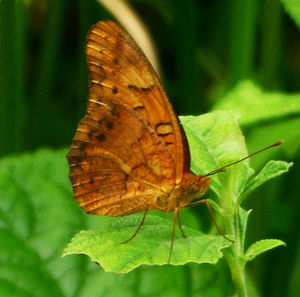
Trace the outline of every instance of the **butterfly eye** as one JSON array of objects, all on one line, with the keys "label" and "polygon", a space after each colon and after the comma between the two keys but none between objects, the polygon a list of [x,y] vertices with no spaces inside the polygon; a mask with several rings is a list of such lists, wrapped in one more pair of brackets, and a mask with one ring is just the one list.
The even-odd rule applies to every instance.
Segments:
[{"label": "butterfly eye", "polygon": [[161,196],[158,196],[156,199],[156,203],[160,206],[164,205],[163,204],[163,200]]},{"label": "butterfly eye", "polygon": [[192,180],[188,188],[189,192],[191,193],[195,193],[199,192],[200,186],[199,180]]},{"label": "butterfly eye", "polygon": [[194,177],[190,182],[187,187],[187,189],[190,195],[193,196],[202,196],[206,191],[210,182],[210,178],[200,175],[196,176],[194,176]]}]

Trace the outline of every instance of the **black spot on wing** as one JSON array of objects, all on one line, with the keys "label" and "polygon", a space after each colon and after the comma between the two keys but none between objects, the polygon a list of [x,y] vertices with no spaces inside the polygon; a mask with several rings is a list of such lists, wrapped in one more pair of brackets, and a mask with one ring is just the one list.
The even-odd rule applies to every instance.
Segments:
[{"label": "black spot on wing", "polygon": [[128,87],[128,89],[138,91],[139,89],[137,86],[130,84],[126,87]]},{"label": "black spot on wing", "polygon": [[106,138],[107,137],[103,134],[99,134],[99,135],[95,137],[101,142],[103,142]]},{"label": "black spot on wing", "polygon": [[133,107],[134,110],[141,110],[146,108],[142,105],[138,106]]},{"label": "black spot on wing", "polygon": [[114,125],[113,126],[113,122],[109,121],[107,121],[106,124],[107,129],[110,130],[112,129]]},{"label": "black spot on wing", "polygon": [[141,87],[141,88],[131,84],[130,83],[127,87],[129,88],[127,89],[133,90],[138,92],[142,92],[145,93],[150,92],[154,87],[155,89],[155,85],[153,85],[149,87]]},{"label": "black spot on wing", "polygon": [[104,120],[103,118],[102,118],[98,120],[98,124],[101,125],[103,124]]}]

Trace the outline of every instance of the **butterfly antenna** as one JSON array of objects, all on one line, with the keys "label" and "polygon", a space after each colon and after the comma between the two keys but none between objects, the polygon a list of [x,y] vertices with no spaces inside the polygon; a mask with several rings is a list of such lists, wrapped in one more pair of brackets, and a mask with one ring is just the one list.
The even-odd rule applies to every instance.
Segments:
[{"label": "butterfly antenna", "polygon": [[279,146],[279,145],[283,144],[283,140],[281,140],[273,144],[255,152],[241,159],[226,165],[209,173],[203,176],[208,176],[213,175],[219,172],[225,172],[227,167],[228,167],[243,161],[257,154],[269,149],[273,147]]}]

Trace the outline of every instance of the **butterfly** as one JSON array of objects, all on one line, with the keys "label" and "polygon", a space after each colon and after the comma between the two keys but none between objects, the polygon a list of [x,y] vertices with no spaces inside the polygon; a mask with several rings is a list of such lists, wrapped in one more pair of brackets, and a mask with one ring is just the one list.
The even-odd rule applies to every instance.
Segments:
[{"label": "butterfly", "polygon": [[141,222],[136,231],[126,242],[132,239],[141,228],[149,210],[157,209],[166,212],[174,212],[170,251],[169,256],[169,263],[173,247],[175,229],[177,222],[183,235],[179,215],[180,209],[199,203],[205,203],[209,206],[205,198],[196,202],[190,202],[195,198],[200,198],[208,189],[211,180],[208,176],[192,174],[190,167],[190,152],[185,133],[171,105],[155,71],[139,47],[126,31],[113,21],[101,21],[92,27],[87,37],[86,54],[90,78],[89,99],[86,114],[80,122],[70,150],[67,156],[70,168],[70,177],[73,187],[74,197],[81,207],[88,213],[115,217],[128,215],[139,212],[145,212]]}]

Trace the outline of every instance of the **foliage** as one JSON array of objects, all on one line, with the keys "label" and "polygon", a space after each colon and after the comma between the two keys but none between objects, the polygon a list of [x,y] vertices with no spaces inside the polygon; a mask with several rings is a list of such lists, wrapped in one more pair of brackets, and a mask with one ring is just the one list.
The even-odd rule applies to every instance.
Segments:
[{"label": "foliage", "polygon": [[[76,235],[66,249],[64,254],[87,254],[107,271],[126,272],[142,264],[166,264],[168,257],[170,234],[172,223],[155,217],[147,218],[145,225],[137,236],[127,244],[122,245],[119,243],[130,237],[135,231],[142,216],[132,218],[116,220],[111,226],[91,231],[82,231]],[[192,154],[193,167],[196,174],[206,173],[223,164],[246,154],[246,150],[243,138],[235,119],[227,112],[215,112],[196,117],[181,117],[187,134]],[[221,225],[237,243],[245,237],[247,218],[241,226],[234,220],[237,213],[242,212],[239,208],[241,197],[245,197],[259,185],[271,178],[287,171],[291,165],[281,161],[279,166],[269,166],[275,162],[267,163],[264,169],[247,184],[250,170],[246,162],[229,170],[224,174],[213,178],[212,188],[219,198],[218,202],[224,221]],[[203,263],[215,263],[223,256],[220,251],[232,244],[219,235],[214,237],[188,229],[188,239],[182,239],[178,233],[171,260],[172,265],[184,264],[188,262]],[[245,263],[261,253],[284,243],[279,240],[264,240],[252,245],[244,256]],[[243,244],[238,255],[244,255]],[[228,228],[229,224],[234,224],[234,228]],[[193,156],[198,156],[197,162]],[[243,230],[240,234],[238,230]]]},{"label": "foliage", "polygon": [[[92,260],[97,262],[103,267],[105,271],[111,271],[121,273],[126,273],[143,264],[154,265],[162,265],[167,263],[170,246],[170,230],[172,230],[172,222],[154,215],[149,215],[144,225],[141,233],[133,240],[125,244],[119,243],[129,238],[135,231],[141,219],[141,215],[134,215],[127,218],[122,218],[110,225],[96,230],[84,230],[77,234],[65,250],[63,255],[74,254],[85,254],[90,256]],[[172,255],[171,264],[176,265],[181,265],[190,262],[194,262],[199,264],[206,263],[215,264],[222,256],[221,250],[230,244],[223,238],[219,236],[208,235],[198,231],[185,227],[183,230],[188,237],[183,239],[179,231],[176,235],[176,243]]]}]

